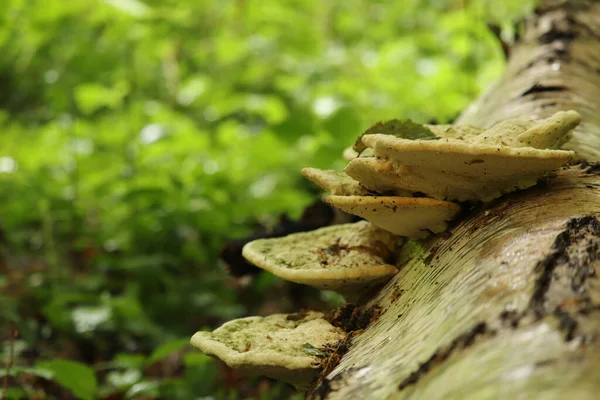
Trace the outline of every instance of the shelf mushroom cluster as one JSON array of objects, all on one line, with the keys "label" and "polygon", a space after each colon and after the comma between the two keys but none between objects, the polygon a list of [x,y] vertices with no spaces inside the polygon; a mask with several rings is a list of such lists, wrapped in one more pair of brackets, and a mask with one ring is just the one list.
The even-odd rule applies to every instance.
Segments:
[{"label": "shelf mushroom cluster", "polygon": [[[571,132],[580,122],[581,116],[575,111],[557,112],[548,119],[535,121],[520,119],[506,120],[486,130],[470,126],[424,125],[418,127],[423,130],[419,138],[413,139],[402,132],[406,121],[391,121],[377,130],[372,129],[363,135],[359,144],[355,147],[356,153],[346,152],[347,157],[352,158],[344,172],[367,189],[381,193],[394,192],[404,196],[406,192],[423,194],[428,197],[439,200],[462,201],[489,201],[508,193],[535,185],[540,177],[574,159],[573,151],[556,150],[570,138]],[[365,149],[372,150],[365,155],[357,153]],[[386,129],[393,131],[389,134],[379,132]]]},{"label": "shelf mushroom cluster", "polygon": [[[532,186],[544,175],[573,159],[574,152],[557,149],[569,139],[572,130],[580,123],[580,115],[574,111],[565,111],[542,120],[513,119],[504,121],[488,129],[456,125],[421,125],[408,120],[395,120],[377,124],[361,135],[353,147],[346,150],[343,155],[349,162],[344,172],[306,168],[302,171],[305,176],[329,194],[324,198],[326,202],[345,212],[362,217],[367,221],[325,227],[309,232],[291,234],[285,237],[255,240],[243,247],[243,256],[257,266],[287,280],[341,293],[348,300],[355,301],[368,290],[387,281],[397,272],[395,258],[405,238],[421,238],[444,231],[460,209],[459,201],[489,201],[507,193]],[[346,332],[332,325],[321,313],[306,312],[295,314],[278,314],[265,317],[249,317],[231,321],[212,332],[197,332],[191,340],[193,346],[208,354],[221,359],[231,367],[246,369],[290,383],[303,389],[319,374],[318,348],[332,347],[346,336]]]}]

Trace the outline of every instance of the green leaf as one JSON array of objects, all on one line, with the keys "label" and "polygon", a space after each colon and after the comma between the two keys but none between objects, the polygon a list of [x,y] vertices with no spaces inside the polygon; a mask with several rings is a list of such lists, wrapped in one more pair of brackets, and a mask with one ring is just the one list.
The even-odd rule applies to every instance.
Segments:
[{"label": "green leaf", "polygon": [[202,353],[198,352],[190,352],[185,354],[183,358],[183,362],[186,367],[202,366],[209,365],[213,362],[213,358]]},{"label": "green leaf", "polygon": [[437,140],[441,138],[435,135],[430,129],[421,124],[416,123],[409,119],[400,120],[395,119],[384,122],[379,122],[368,129],[357,139],[353,147],[355,151],[362,152],[366,147],[362,142],[362,136],[370,134],[381,134],[392,135],[399,138],[414,140]]},{"label": "green leaf", "polygon": [[126,393],[125,396],[128,399],[140,398],[144,395],[149,396],[147,397],[153,398],[158,397],[158,390],[160,385],[160,381],[143,381],[133,385]]},{"label": "green leaf", "polygon": [[108,373],[106,379],[109,384],[116,388],[120,390],[125,390],[132,386],[140,380],[142,376],[142,374],[139,370],[135,369],[128,369],[124,371],[112,371]]},{"label": "green leaf", "polygon": [[125,82],[119,82],[113,87],[107,87],[98,83],[86,83],[78,85],[74,91],[74,96],[75,102],[79,110],[86,115],[90,115],[102,108],[116,109],[120,107],[125,97],[130,91],[129,85]]},{"label": "green leaf", "polygon": [[103,324],[110,320],[112,316],[112,311],[108,306],[89,307],[83,306],[75,308],[71,313],[71,316],[76,330],[79,332],[84,332],[93,331]]},{"label": "green leaf", "polygon": [[308,354],[314,356],[324,357],[327,355],[326,354],[313,346],[309,343],[306,343],[302,345],[303,350]]},{"label": "green leaf", "polygon": [[97,382],[94,370],[86,365],[78,362],[64,359],[57,359],[49,361],[41,361],[36,364],[36,369],[39,368],[52,372],[52,380],[72,392],[75,397],[84,400],[91,400],[95,398],[97,387]]},{"label": "green leaf", "polygon": [[148,365],[152,364],[162,359],[175,352],[185,348],[189,345],[189,338],[186,338],[175,341],[166,343],[162,345],[155,349],[146,361]]}]

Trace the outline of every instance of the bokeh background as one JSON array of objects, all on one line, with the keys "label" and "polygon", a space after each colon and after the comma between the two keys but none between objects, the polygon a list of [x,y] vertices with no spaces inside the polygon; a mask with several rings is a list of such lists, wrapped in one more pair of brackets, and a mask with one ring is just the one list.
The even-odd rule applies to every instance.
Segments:
[{"label": "bokeh background", "polygon": [[1,0],[0,7],[0,277],[0,373],[7,399],[275,399],[301,396],[285,385],[239,374],[188,347],[189,337],[199,329],[212,329],[231,318],[290,311],[310,303],[316,308],[332,307],[341,299],[333,294],[299,288],[265,273],[239,277],[230,276],[218,253],[227,241],[276,224],[283,212],[294,219],[320,195],[300,174],[301,167],[343,168],[342,152],[363,130],[379,120],[407,117],[419,122],[449,122],[502,72],[505,60],[498,34],[508,44],[520,31],[516,21],[533,10],[533,0],[177,0]]}]

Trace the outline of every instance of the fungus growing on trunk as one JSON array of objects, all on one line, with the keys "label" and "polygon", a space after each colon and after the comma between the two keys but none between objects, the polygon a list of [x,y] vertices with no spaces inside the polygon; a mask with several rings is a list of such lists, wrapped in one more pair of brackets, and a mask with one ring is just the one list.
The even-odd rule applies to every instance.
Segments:
[{"label": "fungus growing on trunk", "polygon": [[[420,238],[447,230],[448,223],[460,210],[460,205],[445,200],[490,200],[512,191],[534,185],[540,177],[573,159],[574,152],[555,150],[568,140],[570,132],[581,120],[575,111],[560,112],[545,120],[533,121],[518,119],[504,121],[487,130],[471,126],[439,125],[421,125],[408,120],[396,120],[376,124],[362,135],[352,148],[346,149],[343,156],[350,161],[344,173],[305,167],[303,174],[318,186],[330,193],[324,201],[343,211],[362,217],[369,221],[325,227],[309,232],[295,233],[284,237],[255,240],[245,245],[241,254],[251,263],[289,281],[338,292],[350,300],[357,300],[371,288],[388,280],[397,272],[396,259],[403,239],[397,236]],[[231,367],[244,369],[290,383],[304,389],[319,373],[321,348],[331,348],[347,335],[326,321],[321,313],[308,312],[288,315],[278,314],[267,317],[248,317],[229,322],[212,332],[197,332],[192,339],[192,344],[207,354],[220,358]]]},{"label": "fungus growing on trunk", "polygon": [[394,265],[394,255],[401,240],[388,232],[373,225],[365,220],[356,223],[336,225],[307,232],[292,234],[281,238],[261,239],[248,243],[243,249],[243,255],[249,262],[286,280],[319,288],[338,292],[348,299],[354,300],[371,287],[389,280],[397,271]]},{"label": "fungus growing on trunk", "polygon": [[[529,147],[511,147],[500,145],[481,144],[459,140],[445,139],[434,141],[415,141],[400,139],[386,135],[379,134],[362,137],[364,142],[374,149],[376,155],[383,159],[354,159],[345,170],[347,174],[356,179],[364,186],[374,190],[376,182],[392,182],[393,189],[420,192],[437,199],[448,199],[461,201],[472,200],[488,201],[510,192],[532,186],[545,174],[560,167],[574,158],[574,152],[559,150],[542,150]],[[380,179],[368,181],[363,178],[369,170],[370,176],[379,175]]]},{"label": "fungus growing on trunk", "polygon": [[344,173],[333,170],[322,170],[315,168],[304,168],[301,173],[320,188],[332,194],[341,195],[370,195],[369,191],[360,185],[360,183]]},{"label": "fungus growing on trunk", "polygon": [[571,151],[553,150],[567,141],[573,129],[580,123],[581,117],[576,111],[557,112],[548,119],[539,120],[513,119],[504,121],[487,130],[470,126],[430,125],[426,126],[438,139],[406,139],[402,134],[378,133],[361,135],[361,140],[366,147],[373,149],[374,157],[358,157],[351,160],[345,170],[346,174],[360,182],[366,188],[380,193],[402,191],[419,192],[436,199],[464,201],[473,200],[488,201],[510,192],[532,186],[544,175],[572,160],[575,154]]},{"label": "fungus growing on trunk", "polygon": [[397,197],[385,196],[344,196],[330,195],[325,198],[326,202],[345,212],[363,217],[377,226],[396,235],[418,238],[427,237],[431,232],[440,233],[447,229],[447,221],[451,220],[461,208],[456,203],[426,198]]},{"label": "fungus growing on trunk", "polygon": [[317,312],[303,312],[294,314],[276,314],[265,317],[248,317],[230,321],[211,332],[198,331],[191,339],[192,346],[209,355],[220,359],[230,367],[243,370],[255,375],[263,375],[292,384],[299,390],[303,390],[320,373],[319,349],[327,346],[332,347],[346,336],[345,331],[332,325],[323,318],[324,314]]}]

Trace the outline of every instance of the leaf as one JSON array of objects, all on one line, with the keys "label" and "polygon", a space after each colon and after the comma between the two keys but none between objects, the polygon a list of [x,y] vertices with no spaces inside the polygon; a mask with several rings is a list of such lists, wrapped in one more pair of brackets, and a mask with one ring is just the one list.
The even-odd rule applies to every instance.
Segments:
[{"label": "leaf", "polygon": [[186,367],[202,366],[211,365],[212,361],[213,361],[212,357],[211,357],[199,352],[190,352],[185,354],[183,358],[183,362]]},{"label": "leaf", "polygon": [[79,110],[84,114],[88,116],[103,108],[118,109],[122,104],[125,97],[129,92],[129,84],[124,82],[119,82],[113,87],[107,87],[98,83],[84,83],[75,87],[74,92],[74,100]]},{"label": "leaf", "polygon": [[111,385],[116,388],[120,390],[125,390],[132,386],[140,380],[142,376],[142,374],[139,370],[135,369],[128,369],[124,371],[112,371],[107,374],[106,381]]},{"label": "leaf", "polygon": [[75,397],[84,400],[91,400],[95,398],[97,387],[97,382],[94,370],[86,365],[74,361],[63,359],[57,359],[49,361],[41,361],[36,364],[36,369],[39,368],[52,372],[52,380],[72,392]]},{"label": "leaf", "polygon": [[[13,377],[18,376],[21,374],[28,374],[43,378],[51,381],[53,375],[52,371],[45,369],[41,368],[37,368],[21,367],[16,366],[11,368],[8,372],[8,376]],[[0,378],[4,378],[7,374],[7,371],[4,369],[0,369]]]},{"label": "leaf", "polygon": [[421,124],[416,123],[409,119],[398,120],[398,118],[384,122],[379,122],[368,129],[357,139],[353,147],[354,151],[361,152],[367,148],[362,142],[362,136],[370,134],[381,134],[392,135],[399,138],[414,140],[437,140],[441,138],[435,135],[430,129]]},{"label": "leaf", "polygon": [[74,309],[71,313],[71,317],[77,331],[81,333],[84,332],[93,331],[103,324],[111,319],[112,315],[112,310],[108,307],[104,306],[94,307],[86,307],[82,306]]},{"label": "leaf", "polygon": [[173,342],[169,342],[162,345],[155,349],[146,361],[148,365],[152,364],[168,356],[169,355],[186,347],[189,346],[189,338],[185,338]]},{"label": "leaf", "polygon": [[325,357],[327,355],[326,354],[313,346],[309,343],[306,343],[302,345],[303,348],[306,353],[313,356]]},{"label": "leaf", "polygon": [[143,381],[135,384],[125,393],[125,398],[129,399],[140,398],[144,397],[143,395],[148,396],[145,398],[154,398],[158,397],[158,390],[160,385],[160,381]]}]

